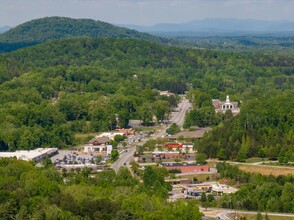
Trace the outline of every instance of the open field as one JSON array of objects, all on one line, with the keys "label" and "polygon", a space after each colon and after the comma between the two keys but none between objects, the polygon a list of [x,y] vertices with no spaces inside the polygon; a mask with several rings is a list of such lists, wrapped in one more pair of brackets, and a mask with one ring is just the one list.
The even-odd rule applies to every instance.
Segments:
[{"label": "open field", "polygon": [[[268,215],[269,220],[293,220],[293,217],[279,216]],[[249,220],[256,220],[256,215],[252,214],[242,214],[242,216],[244,216]],[[263,219],[265,219],[265,215],[262,215]]]},{"label": "open field", "polygon": [[274,166],[258,165],[240,164],[236,164],[240,169],[247,172],[260,173],[264,175],[271,175],[271,174],[275,176],[282,175],[287,175],[289,174],[294,175],[294,167],[290,167]]}]

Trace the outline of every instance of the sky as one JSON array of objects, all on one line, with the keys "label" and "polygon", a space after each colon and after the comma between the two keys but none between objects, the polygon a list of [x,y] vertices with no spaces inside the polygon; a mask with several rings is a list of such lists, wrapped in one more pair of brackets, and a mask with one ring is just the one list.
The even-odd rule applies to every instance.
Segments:
[{"label": "sky", "polygon": [[0,26],[8,25],[12,27],[33,19],[51,16],[61,16],[75,18],[87,18],[104,21],[114,24],[131,24],[149,26],[159,23],[179,23],[208,18],[231,18],[248,19],[271,20],[289,20],[294,21],[294,0],[0,0]]}]

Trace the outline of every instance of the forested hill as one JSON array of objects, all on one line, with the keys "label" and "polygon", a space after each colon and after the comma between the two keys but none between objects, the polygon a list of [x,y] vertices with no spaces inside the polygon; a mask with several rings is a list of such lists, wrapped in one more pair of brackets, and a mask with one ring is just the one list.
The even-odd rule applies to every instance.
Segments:
[{"label": "forested hill", "polygon": [[[0,149],[4,150],[27,149],[49,146],[62,147],[75,145],[73,134],[80,132],[84,133],[109,130],[113,126],[115,113],[119,115],[121,127],[127,125],[129,119],[140,119],[147,123],[151,121],[151,117],[154,113],[159,119],[168,115],[169,108],[175,105],[174,101],[160,96],[157,90],[169,90],[176,93],[182,93],[190,88],[194,90],[194,105],[199,108],[192,112],[187,125],[210,126],[218,124],[223,120],[223,116],[216,115],[211,104],[211,98],[217,98],[224,99],[228,93],[232,100],[243,100],[245,109],[241,105],[241,115],[251,115],[245,120],[241,117],[241,123],[253,125],[264,107],[268,109],[268,105],[263,105],[265,99],[274,100],[278,98],[289,101],[285,103],[288,107],[272,104],[274,111],[269,112],[262,121],[266,121],[271,114],[275,114],[282,132],[275,132],[282,138],[286,135],[291,137],[290,132],[294,125],[290,120],[294,108],[290,98],[294,88],[294,62],[292,58],[273,55],[257,55],[253,56],[204,50],[192,50],[161,46],[152,42],[130,39],[122,39],[81,38],[52,40],[45,43],[4,54],[0,56],[0,131]],[[258,145],[272,134],[269,130],[272,125],[265,127],[266,123],[257,123],[259,127],[254,127],[250,132],[239,130],[235,147],[237,153],[243,141],[242,136],[246,139],[247,135],[260,134],[250,138],[251,144]],[[251,112],[252,108],[246,108],[246,103],[260,106],[260,110]],[[223,137],[230,140],[236,140],[230,137],[231,133],[226,133]],[[278,144],[280,137],[270,142],[274,146]],[[213,139],[205,142],[208,150]],[[288,109],[290,113],[284,112],[283,108]],[[257,104],[249,100],[256,100]]]},{"label": "forested hill", "polygon": [[168,43],[168,40],[160,37],[156,37],[146,33],[142,33],[137,31],[125,28],[115,26],[111,24],[105,22],[88,19],[75,19],[64,17],[46,17],[44,18],[36,19],[22,24],[0,35],[0,52],[5,52],[30,45],[40,43],[52,39],[75,38],[81,37],[100,38],[131,38],[136,39],[147,40],[162,44]]}]

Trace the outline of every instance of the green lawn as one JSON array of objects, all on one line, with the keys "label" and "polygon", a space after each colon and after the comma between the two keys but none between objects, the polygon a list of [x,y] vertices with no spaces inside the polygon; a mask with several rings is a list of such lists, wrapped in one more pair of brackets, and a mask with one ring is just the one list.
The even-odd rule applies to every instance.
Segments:
[{"label": "green lawn", "polygon": [[253,163],[265,161],[268,161],[267,157],[266,159],[265,157],[263,161],[262,158],[254,157],[250,158],[249,157],[246,161],[246,163]]}]

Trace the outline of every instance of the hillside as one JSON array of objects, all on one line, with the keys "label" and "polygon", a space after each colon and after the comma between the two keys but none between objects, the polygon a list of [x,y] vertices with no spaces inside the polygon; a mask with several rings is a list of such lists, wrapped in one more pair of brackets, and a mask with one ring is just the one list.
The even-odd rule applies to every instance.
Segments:
[{"label": "hillside", "polygon": [[[120,125],[124,126],[128,124],[129,119],[140,119],[147,123],[151,121],[151,117],[154,113],[158,119],[167,116],[170,108],[174,105],[174,100],[159,96],[158,90],[167,90],[177,93],[182,93],[190,87],[194,105],[200,109],[192,112],[187,123],[192,126],[213,126],[221,123],[226,117],[214,113],[211,107],[211,98],[218,98],[223,99],[228,93],[233,100],[244,100],[244,108],[240,107],[242,117],[231,122],[241,123],[236,133],[228,132],[231,127],[231,123],[226,123],[223,136],[224,141],[234,144],[234,151],[239,152],[242,142],[250,140],[250,148],[247,155],[256,156],[261,145],[268,155],[276,156],[290,147],[293,127],[292,117],[294,106],[290,101],[282,105],[278,102],[269,106],[272,99],[288,100],[293,94],[293,58],[274,55],[245,55],[204,50],[191,50],[161,46],[152,42],[129,39],[97,39],[85,38],[81,39],[70,39],[52,40],[45,43],[4,54],[0,56],[0,127],[0,146],[1,150],[31,149],[37,146],[52,146],[61,148],[78,144],[73,135],[78,132],[86,133],[109,130],[115,122],[115,114],[119,115]],[[216,149],[211,150],[212,144],[217,136],[213,134],[212,139],[205,139],[205,153],[210,152],[214,155],[225,145],[221,145]],[[244,123],[252,125],[252,129],[248,131]],[[273,153],[268,152],[273,146],[277,146]],[[266,112],[265,117],[260,118],[260,112]],[[274,134],[272,130],[275,125],[279,125]],[[256,122],[258,117],[263,123]],[[203,120],[199,123],[199,114]],[[275,118],[274,125],[270,118]],[[258,107],[258,109],[252,108],[251,105]]]},{"label": "hillside", "polygon": [[166,39],[158,37],[156,37],[146,33],[141,33],[137,31],[115,26],[111,24],[105,22],[88,19],[75,19],[63,17],[47,17],[33,20],[22,24],[0,35],[0,52],[8,52],[29,45],[45,42],[48,40],[56,39],[71,38],[85,37],[96,38],[129,38],[152,41],[161,44],[165,44],[169,42]]}]

